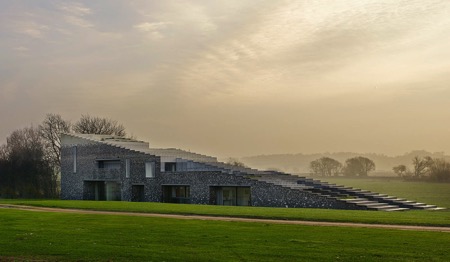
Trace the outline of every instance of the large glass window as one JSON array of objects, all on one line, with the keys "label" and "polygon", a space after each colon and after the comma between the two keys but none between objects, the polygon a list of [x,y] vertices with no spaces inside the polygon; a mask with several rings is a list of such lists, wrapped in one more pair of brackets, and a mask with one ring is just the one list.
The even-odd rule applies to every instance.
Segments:
[{"label": "large glass window", "polygon": [[210,187],[211,195],[212,199],[211,199],[210,203],[218,205],[237,206],[251,206],[251,192],[250,187],[241,186],[235,187],[237,186],[228,186],[226,187]]},{"label": "large glass window", "polygon": [[180,185],[175,185],[173,186],[163,186],[163,202],[170,203],[190,203],[190,186],[183,185],[179,186]]},{"label": "large glass window", "polygon": [[105,185],[106,200],[109,201],[120,201],[121,199],[120,195],[121,195],[120,189],[120,185],[118,183],[112,182],[106,182]]},{"label": "large glass window", "polygon": [[238,206],[248,206],[251,204],[250,201],[250,187],[237,187],[236,193],[237,197],[236,204]]},{"label": "large glass window", "polygon": [[94,200],[121,201],[121,189],[120,184],[116,182],[104,181],[84,181],[84,199],[89,200]]},{"label": "large glass window", "polygon": [[236,188],[234,187],[223,187],[222,190],[222,196],[223,200],[222,205],[231,206],[235,206],[236,204]]}]

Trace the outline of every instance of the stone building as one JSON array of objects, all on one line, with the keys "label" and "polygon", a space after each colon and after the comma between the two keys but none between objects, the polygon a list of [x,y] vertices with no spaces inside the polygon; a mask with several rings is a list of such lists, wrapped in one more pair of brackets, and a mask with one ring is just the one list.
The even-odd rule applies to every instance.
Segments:
[{"label": "stone building", "polygon": [[335,209],[366,209],[401,210],[398,205],[383,203],[384,208],[373,208],[355,201],[361,197],[349,199],[347,194],[324,187],[333,186],[323,182],[273,171],[263,171],[221,163],[212,157],[172,148],[162,149],[149,147],[149,143],[125,138],[106,135],[63,134],[61,138],[61,198],[69,200],[104,200],[139,201],[200,204],[246,206],[330,208]]}]

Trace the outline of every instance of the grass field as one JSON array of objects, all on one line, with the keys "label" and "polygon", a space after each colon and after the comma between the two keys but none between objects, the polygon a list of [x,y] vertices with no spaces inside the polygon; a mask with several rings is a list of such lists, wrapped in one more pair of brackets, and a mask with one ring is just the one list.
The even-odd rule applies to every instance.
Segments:
[{"label": "grass field", "polygon": [[396,196],[408,199],[449,208],[450,208],[450,183],[435,183],[423,182],[403,181],[396,177],[388,178],[379,177],[357,178],[348,178],[339,177],[335,178],[319,178],[321,180],[343,185],[355,187]]},{"label": "grass field", "polygon": [[450,233],[406,231],[379,229],[332,227],[324,227],[254,223],[228,222],[137,217],[36,212],[0,209],[0,261],[25,261],[29,260],[72,261],[448,261],[450,238]]},{"label": "grass field", "polygon": [[[261,223],[228,222],[108,215],[98,215],[34,212],[0,208],[0,261],[27,261],[31,260],[68,261],[445,261],[449,260],[450,233],[409,231],[386,229],[284,225]],[[82,209],[175,214],[188,214],[302,220],[417,225],[450,226],[450,210],[394,212],[333,210],[319,209],[301,209],[188,205],[153,203],[40,200],[8,200],[0,199],[0,203]],[[448,207],[449,199],[449,184],[434,184],[373,179],[338,179],[333,182],[390,194]]]}]

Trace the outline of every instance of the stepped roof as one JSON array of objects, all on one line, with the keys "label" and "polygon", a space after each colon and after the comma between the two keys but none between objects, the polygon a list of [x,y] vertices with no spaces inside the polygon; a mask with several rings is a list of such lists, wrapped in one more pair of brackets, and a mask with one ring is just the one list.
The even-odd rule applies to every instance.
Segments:
[{"label": "stepped roof", "polygon": [[207,166],[228,172],[234,172],[252,174],[266,173],[268,171],[262,171],[245,167],[240,167],[218,161],[216,157],[209,156],[175,148],[154,148],[150,147],[148,142],[136,140],[137,139],[121,137],[110,135],[80,134],[69,133],[64,135],[93,142],[105,144],[114,146],[138,152],[152,155],[159,156],[163,159],[174,159],[185,160],[204,164]]},{"label": "stepped roof", "polygon": [[149,147],[149,143],[144,141],[140,141],[135,139],[110,135],[79,134],[70,133],[65,135],[88,140],[92,142],[96,142],[106,144],[139,152],[163,157],[170,157],[194,161],[203,162],[217,162],[217,158],[174,148],[153,148]]}]

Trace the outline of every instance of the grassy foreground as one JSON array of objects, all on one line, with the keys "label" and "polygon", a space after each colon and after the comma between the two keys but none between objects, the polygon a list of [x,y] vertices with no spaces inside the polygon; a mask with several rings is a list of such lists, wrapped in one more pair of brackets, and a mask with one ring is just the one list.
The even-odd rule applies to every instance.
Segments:
[{"label": "grassy foreground", "polygon": [[[310,226],[192,220],[184,220],[144,217],[34,212],[0,208],[0,261],[22,261],[37,260],[60,261],[448,261],[449,233],[409,231],[382,229],[335,227],[320,227]],[[0,203],[80,209],[173,214],[188,214],[300,220],[443,226],[450,226],[450,211],[424,211],[390,212],[336,210],[211,206],[150,203],[76,201],[42,200],[4,200],[0,199]],[[448,207],[450,206],[450,188],[448,184],[438,185],[397,181],[355,179],[347,181],[339,180],[335,182]]]},{"label": "grassy foreground", "polygon": [[155,203],[147,202],[140,203],[132,202],[87,201],[40,200],[0,200],[0,203],[4,203],[48,207],[71,208],[93,210],[116,211],[136,212],[170,214],[188,214],[256,218],[282,219],[297,220],[322,221],[352,222],[361,223],[393,224],[414,225],[445,226],[450,226],[450,210],[436,211],[418,211],[396,212],[366,211],[335,210],[321,209],[268,208],[260,207],[239,207],[200,205]]},{"label": "grassy foreground", "polygon": [[408,231],[379,229],[266,224],[262,223],[250,223],[171,219],[121,216],[34,212],[4,209],[0,209],[0,261],[26,261],[31,260],[72,261],[448,261],[448,248],[450,241],[450,233]]}]

